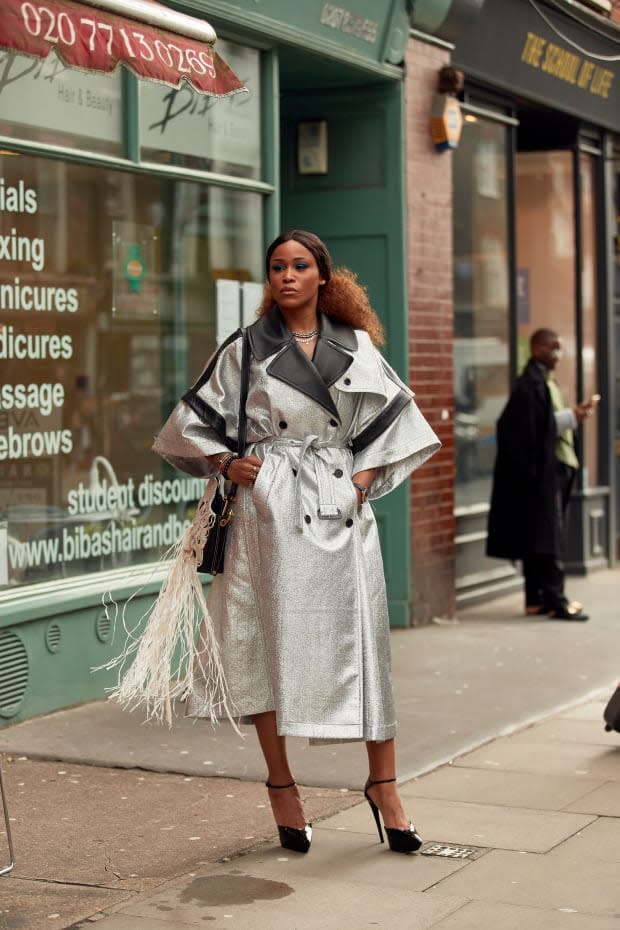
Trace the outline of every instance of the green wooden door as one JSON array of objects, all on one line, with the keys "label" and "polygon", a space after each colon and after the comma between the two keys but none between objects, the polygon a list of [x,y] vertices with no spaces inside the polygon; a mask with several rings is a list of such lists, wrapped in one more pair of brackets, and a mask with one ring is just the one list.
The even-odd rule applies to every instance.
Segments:
[{"label": "green wooden door", "polygon": [[[404,160],[403,153],[402,84],[394,83],[344,90],[284,92],[282,96],[282,172],[281,195],[282,229],[295,227],[313,231],[327,243],[336,265],[346,265],[356,272],[368,289],[371,301],[383,322],[387,336],[386,357],[407,382],[407,310],[405,257]],[[409,487],[408,482],[374,505],[382,542],[392,626],[410,625],[410,576]],[[297,172],[297,142],[299,121],[327,121],[328,169],[325,175],[304,175]]]}]

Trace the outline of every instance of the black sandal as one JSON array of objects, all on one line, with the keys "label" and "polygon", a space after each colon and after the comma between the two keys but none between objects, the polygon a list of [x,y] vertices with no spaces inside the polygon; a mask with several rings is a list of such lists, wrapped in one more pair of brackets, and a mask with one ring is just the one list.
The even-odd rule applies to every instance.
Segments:
[{"label": "black sandal", "polygon": [[[307,853],[310,849],[312,837],[312,824],[308,822],[304,828],[296,828],[277,824],[281,846],[286,849],[301,853]],[[268,789],[279,790],[288,789],[297,786],[295,781],[285,785],[274,785],[267,781],[264,783]]]},{"label": "black sandal", "polygon": [[[421,846],[423,841],[416,831],[414,826],[410,823],[407,829],[385,827],[385,832],[387,836],[390,850],[403,853],[409,853],[417,851]],[[373,781],[368,777],[364,790],[364,795],[370,806],[374,816],[378,831],[381,843],[385,842],[384,841],[379,809],[375,802],[371,799],[368,793],[369,788],[376,785],[395,782],[396,778]]]}]

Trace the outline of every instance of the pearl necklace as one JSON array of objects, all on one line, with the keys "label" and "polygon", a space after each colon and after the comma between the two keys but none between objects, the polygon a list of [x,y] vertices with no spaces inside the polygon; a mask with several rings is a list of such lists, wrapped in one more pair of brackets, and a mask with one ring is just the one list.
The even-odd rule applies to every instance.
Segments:
[{"label": "pearl necklace", "polygon": [[304,343],[308,343],[312,341],[320,335],[320,328],[316,328],[310,332],[306,333],[301,333],[292,331],[292,336],[299,342]]}]

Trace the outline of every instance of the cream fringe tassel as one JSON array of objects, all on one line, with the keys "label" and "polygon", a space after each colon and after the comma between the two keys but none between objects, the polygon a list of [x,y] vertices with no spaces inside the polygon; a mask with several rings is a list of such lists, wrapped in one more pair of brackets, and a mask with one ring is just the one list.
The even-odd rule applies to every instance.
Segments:
[{"label": "cream fringe tassel", "polygon": [[[118,684],[111,690],[110,697],[132,710],[139,706],[145,706],[148,720],[154,718],[172,725],[174,699],[186,700],[196,695],[202,703],[201,715],[208,716],[214,724],[222,716],[227,716],[237,733],[241,734],[230,710],[226,681],[218,644],[197,568],[201,562],[205,542],[216,517],[210,506],[217,486],[216,479],[212,478],[207,483],[192,523],[166,555],[172,562],[157,599],[141,618],[139,623],[146,619],[146,627],[139,638],[135,638],[125,623],[126,603],[122,610],[123,625],[128,637],[123,653],[99,669],[119,668]],[[135,656],[131,667],[125,672],[126,664]],[[200,630],[197,643],[196,621]],[[113,602],[116,614],[119,606]],[[194,678],[199,678],[196,690]]]}]

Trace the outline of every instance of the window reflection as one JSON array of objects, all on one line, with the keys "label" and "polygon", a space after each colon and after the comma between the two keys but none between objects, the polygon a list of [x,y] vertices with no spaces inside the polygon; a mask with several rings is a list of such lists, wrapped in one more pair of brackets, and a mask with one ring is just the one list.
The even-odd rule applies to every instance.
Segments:
[{"label": "window reflection", "polygon": [[456,403],[456,506],[489,502],[495,453],[495,424],[506,399],[509,381],[508,318],[509,309],[506,180],[506,129],[501,125],[479,119],[466,123],[460,145],[454,154],[454,247],[455,259],[454,311],[454,383]]},{"label": "window reflection", "polygon": [[[154,435],[180,395],[199,374],[223,330],[217,304],[218,280],[258,282],[262,279],[259,195],[22,156],[0,157],[4,209],[0,214],[0,235],[15,243],[15,251],[4,249],[0,267],[0,357],[2,368],[0,395],[0,586],[24,584],[157,560],[177,538],[203,486],[174,472],[150,451]],[[241,309],[235,322],[228,306],[225,322],[229,332],[241,323]]]},{"label": "window reflection", "polygon": [[148,82],[140,82],[140,133],[143,160],[246,178],[259,179],[261,173],[260,113],[260,55],[257,50],[218,40],[218,50],[247,87],[247,92],[219,99],[198,93],[186,84],[178,90]]},{"label": "window reflection", "polygon": [[[577,245],[575,233],[574,156],[571,151],[521,152],[517,157],[517,252],[518,274],[528,285],[527,304],[518,317],[519,369],[525,364],[529,354],[529,337],[537,328],[551,328],[561,336],[564,354],[555,373],[567,406],[598,392],[597,331],[597,284],[595,162],[593,156],[582,153],[579,157],[581,204],[581,269],[577,269]],[[595,486],[599,482],[598,417],[592,417],[581,428],[581,459],[584,486]],[[577,278],[581,288],[582,352],[579,360],[577,354],[575,282]],[[577,397],[577,375],[579,363],[583,378],[583,397]]]}]

